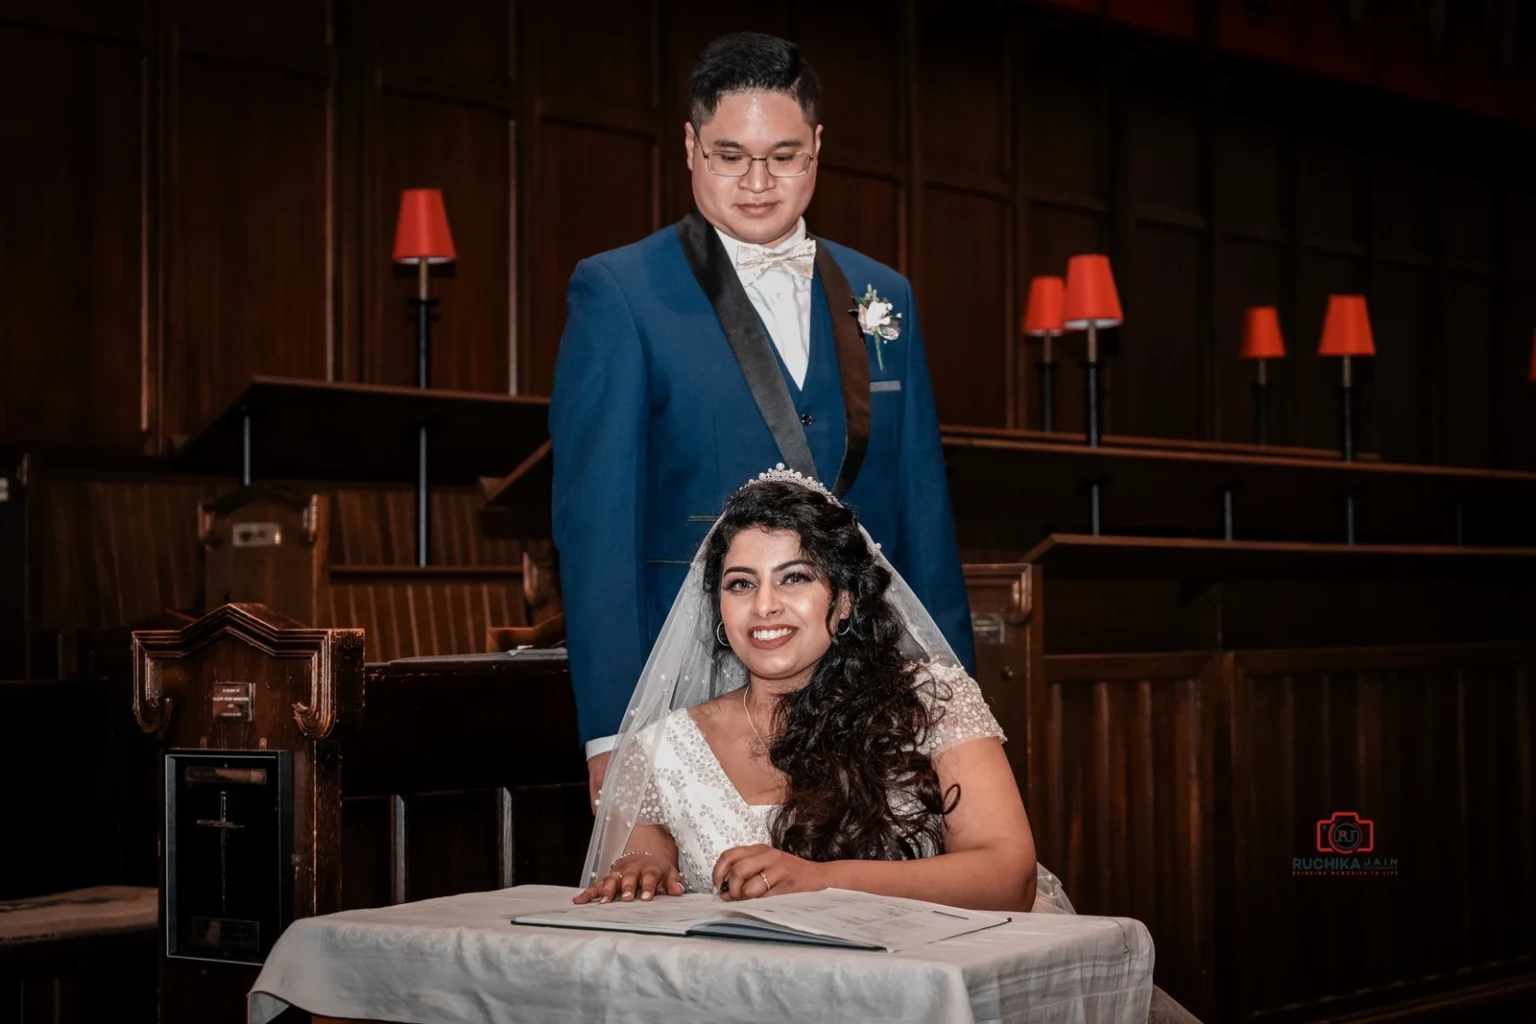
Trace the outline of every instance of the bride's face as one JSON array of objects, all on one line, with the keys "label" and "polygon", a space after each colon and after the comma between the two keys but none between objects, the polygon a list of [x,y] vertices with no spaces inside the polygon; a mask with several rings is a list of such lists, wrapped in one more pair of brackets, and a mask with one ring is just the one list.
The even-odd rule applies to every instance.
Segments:
[{"label": "bride's face", "polygon": [[[802,552],[799,536],[792,531],[742,530],[732,539],[722,566],[720,605],[724,631],[734,652],[746,666],[754,681],[771,682],[778,691],[804,686],[832,641],[827,615],[831,604],[831,587],[816,575]],[[839,620],[848,613],[846,596],[839,611]]]}]

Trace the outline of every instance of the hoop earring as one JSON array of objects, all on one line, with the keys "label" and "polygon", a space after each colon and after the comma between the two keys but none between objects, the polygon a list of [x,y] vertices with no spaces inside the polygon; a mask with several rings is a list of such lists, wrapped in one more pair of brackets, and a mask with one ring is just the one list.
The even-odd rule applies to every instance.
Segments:
[{"label": "hoop earring", "polygon": [[728,647],[729,643],[725,636],[720,632],[723,628],[723,621],[717,623],[715,634],[718,643],[723,647]]},{"label": "hoop earring", "polygon": [[846,636],[851,630],[851,616],[842,620],[842,627],[834,634],[838,637]]}]

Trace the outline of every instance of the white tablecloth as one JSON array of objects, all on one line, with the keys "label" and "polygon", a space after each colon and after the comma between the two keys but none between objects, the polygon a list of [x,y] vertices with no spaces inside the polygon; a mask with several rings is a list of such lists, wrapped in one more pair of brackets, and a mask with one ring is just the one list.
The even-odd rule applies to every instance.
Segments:
[{"label": "white tablecloth", "polygon": [[819,1021],[946,1022],[1001,1021],[1035,1024],[1145,1024],[1151,996],[1154,950],[1144,925],[1131,919],[1022,913],[1003,926],[894,955],[767,943],[580,931],[510,925],[511,917],[568,904],[574,888],[523,886],[305,919],[290,925],[268,957],[249,998],[249,1022],[266,1024],[290,1004],[320,1015],[423,1024],[577,1022],[764,1022]]}]

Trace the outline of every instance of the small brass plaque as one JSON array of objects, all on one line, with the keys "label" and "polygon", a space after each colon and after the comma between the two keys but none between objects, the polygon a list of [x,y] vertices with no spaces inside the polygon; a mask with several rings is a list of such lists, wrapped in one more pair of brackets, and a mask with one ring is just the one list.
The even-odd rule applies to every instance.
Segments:
[{"label": "small brass plaque", "polygon": [[214,684],[211,697],[212,715],[215,720],[250,722],[252,718],[253,686],[250,682],[223,682]]},{"label": "small brass plaque", "polygon": [[973,613],[971,617],[974,638],[977,645],[1000,645],[1006,643],[1006,624],[1002,615],[998,613]]},{"label": "small brass plaque", "polygon": [[232,524],[233,548],[256,547],[272,547],[282,544],[282,536],[280,524],[272,522],[245,522]]},{"label": "small brass plaque", "polygon": [[194,951],[201,951],[241,962],[259,961],[261,950],[260,921],[215,917],[192,916],[190,924],[190,945]]}]

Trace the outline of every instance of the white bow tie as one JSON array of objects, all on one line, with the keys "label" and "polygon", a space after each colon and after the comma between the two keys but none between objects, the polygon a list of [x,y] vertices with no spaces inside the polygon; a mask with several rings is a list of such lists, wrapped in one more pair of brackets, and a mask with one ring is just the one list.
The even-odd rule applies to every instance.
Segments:
[{"label": "white bow tie", "polygon": [[774,252],[759,246],[744,244],[737,245],[736,264],[743,284],[752,284],[770,269],[781,268],[799,277],[809,280],[814,276],[815,239],[807,238],[785,250]]}]

